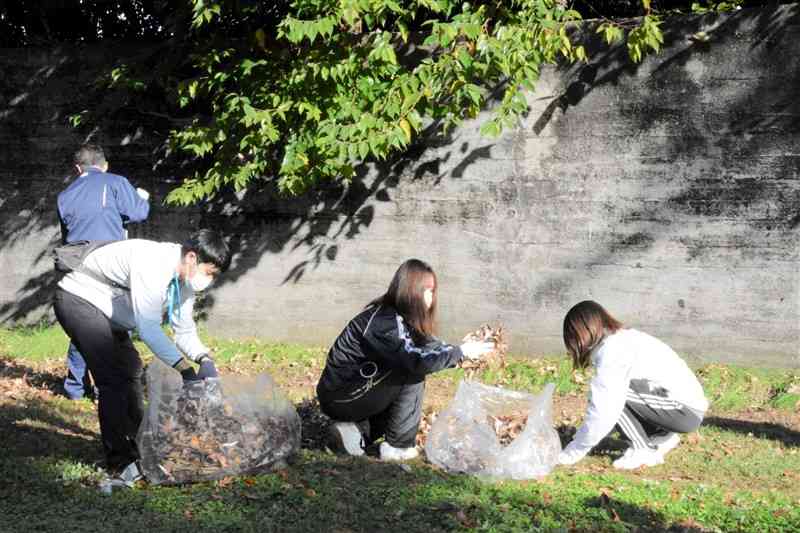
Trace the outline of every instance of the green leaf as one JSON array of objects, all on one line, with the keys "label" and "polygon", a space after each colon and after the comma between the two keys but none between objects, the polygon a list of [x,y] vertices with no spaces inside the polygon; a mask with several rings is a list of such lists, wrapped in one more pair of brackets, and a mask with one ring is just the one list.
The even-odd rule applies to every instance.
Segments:
[{"label": "green leaf", "polygon": [[399,123],[399,125],[405,135],[406,143],[410,143],[412,136],[411,127],[407,119],[402,119]]},{"label": "green leaf", "polygon": [[496,137],[500,135],[501,129],[498,123],[494,120],[490,120],[483,124],[480,129],[481,134],[488,137]]},{"label": "green leaf", "polygon": [[398,20],[397,25],[401,35],[401,37],[404,43],[408,43],[409,31],[407,25],[403,22]]}]

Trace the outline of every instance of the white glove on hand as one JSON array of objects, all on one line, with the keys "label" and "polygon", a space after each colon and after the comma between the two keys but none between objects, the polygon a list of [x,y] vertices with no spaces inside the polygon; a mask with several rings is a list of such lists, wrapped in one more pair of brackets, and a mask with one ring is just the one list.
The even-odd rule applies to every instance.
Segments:
[{"label": "white glove on hand", "polygon": [[490,342],[470,341],[463,343],[460,347],[465,358],[472,360],[480,359],[483,356],[490,352],[494,349],[494,343]]},{"label": "white glove on hand", "polygon": [[572,465],[580,461],[584,456],[569,454],[563,451],[559,453],[558,460],[558,465]]},{"label": "white glove on hand", "polygon": [[136,191],[139,196],[143,199],[145,200],[149,200],[150,195],[147,191],[141,188],[137,188]]}]

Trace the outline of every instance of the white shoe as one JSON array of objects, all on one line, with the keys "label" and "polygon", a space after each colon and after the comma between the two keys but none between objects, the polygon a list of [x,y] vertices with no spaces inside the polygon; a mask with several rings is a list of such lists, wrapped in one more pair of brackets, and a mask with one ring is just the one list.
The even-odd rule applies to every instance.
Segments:
[{"label": "white shoe", "polygon": [[621,457],[612,463],[614,468],[627,470],[634,469],[644,466],[655,466],[664,462],[662,454],[657,450],[652,450],[648,448],[629,448]]},{"label": "white shoe", "polygon": [[652,437],[651,440],[657,447],[659,453],[664,456],[678,445],[680,441],[680,435],[676,433],[673,432],[663,435]]},{"label": "white shoe", "polygon": [[335,422],[330,426],[329,433],[329,446],[336,452],[342,452],[352,456],[364,456],[363,436],[357,425],[352,422]]},{"label": "white shoe", "polygon": [[384,461],[403,461],[415,459],[420,455],[416,447],[402,448],[396,448],[384,441],[380,445],[379,449],[380,455],[380,459]]}]

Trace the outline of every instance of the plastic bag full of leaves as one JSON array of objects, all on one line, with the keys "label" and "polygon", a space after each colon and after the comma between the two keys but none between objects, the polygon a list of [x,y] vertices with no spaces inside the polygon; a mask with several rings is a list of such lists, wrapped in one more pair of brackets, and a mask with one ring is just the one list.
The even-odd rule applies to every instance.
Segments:
[{"label": "plastic bag full of leaves", "polygon": [[254,376],[227,376],[195,382],[184,386],[180,374],[155,359],[147,368],[148,407],[137,437],[143,471],[149,482],[156,484],[170,484],[214,480],[247,472],[267,471],[279,466],[300,447],[301,423],[297,412],[270,376],[264,373]]},{"label": "plastic bag full of leaves", "polygon": [[494,387],[471,381],[461,381],[452,404],[437,416],[428,434],[425,449],[428,461],[446,470],[499,479],[525,479],[540,478],[548,474],[556,466],[561,446],[559,437],[552,424],[552,397],[555,385],[549,384],[537,395]]}]

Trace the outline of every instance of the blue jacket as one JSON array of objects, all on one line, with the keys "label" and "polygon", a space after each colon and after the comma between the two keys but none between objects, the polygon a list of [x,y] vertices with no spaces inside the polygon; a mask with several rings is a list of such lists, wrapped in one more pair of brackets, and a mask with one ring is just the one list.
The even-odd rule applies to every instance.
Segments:
[{"label": "blue jacket", "polygon": [[149,202],[139,196],[136,190],[125,177],[104,172],[95,167],[89,167],[84,174],[79,177],[65,190],[59,194],[57,202],[62,232],[62,241],[66,243],[82,240],[123,240],[125,237],[124,222],[143,222],[149,215]]}]

